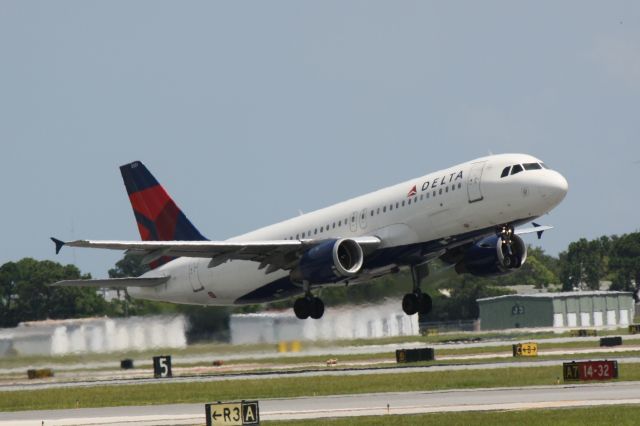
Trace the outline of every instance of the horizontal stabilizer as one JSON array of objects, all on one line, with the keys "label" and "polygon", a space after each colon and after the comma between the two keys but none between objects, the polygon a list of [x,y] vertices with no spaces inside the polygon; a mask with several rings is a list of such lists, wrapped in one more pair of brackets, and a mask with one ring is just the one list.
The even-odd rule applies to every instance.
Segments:
[{"label": "horizontal stabilizer", "polygon": [[57,282],[49,285],[53,287],[81,287],[104,288],[115,288],[138,287],[153,287],[164,283],[168,281],[170,277],[145,277],[135,278],[130,278],[95,279],[66,280]]}]

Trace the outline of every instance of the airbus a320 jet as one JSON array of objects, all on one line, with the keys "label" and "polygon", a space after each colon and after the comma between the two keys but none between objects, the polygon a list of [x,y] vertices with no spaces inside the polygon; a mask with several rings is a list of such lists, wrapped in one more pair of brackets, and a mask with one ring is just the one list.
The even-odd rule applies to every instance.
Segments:
[{"label": "airbus a320 jet", "polygon": [[440,259],[458,272],[482,276],[495,276],[515,271],[526,262],[527,248],[520,235],[532,232],[540,234],[549,227],[536,225],[528,229],[515,229],[551,211],[564,199],[569,187],[565,178],[538,159],[525,154],[501,154],[477,159],[435,172],[223,241],[208,240],[196,228],[143,164],[138,161],[123,165],[120,169],[142,241],[113,241],[79,240],[66,242],[53,238],[57,254],[63,246],[120,250],[139,254],[151,270],[140,277],[106,279],[61,281],[52,285],[124,288],[131,297],[150,300],[202,305],[239,305],[263,303],[297,296],[292,308],[299,319],[322,318],[325,304],[313,292],[320,287],[366,283],[381,276],[409,269],[413,279],[413,291],[403,296],[402,307],[406,314],[429,313],[433,300],[420,289],[430,261]]}]

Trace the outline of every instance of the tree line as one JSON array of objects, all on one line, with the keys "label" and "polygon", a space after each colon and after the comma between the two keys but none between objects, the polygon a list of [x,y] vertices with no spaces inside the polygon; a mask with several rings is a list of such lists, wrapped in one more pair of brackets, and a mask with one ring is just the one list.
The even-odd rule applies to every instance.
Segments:
[{"label": "tree line", "polygon": [[[593,240],[581,239],[572,243],[558,257],[548,256],[541,248],[530,248],[526,263],[516,272],[501,277],[486,278],[455,274],[450,266],[434,262],[423,288],[434,297],[434,309],[427,318],[431,320],[475,319],[478,315],[477,299],[511,293],[509,286],[526,284],[540,288],[555,285],[557,289],[563,291],[600,289],[601,280],[611,281],[610,290],[632,291],[640,280],[640,232],[617,236],[604,236]],[[131,299],[127,296],[107,302],[94,288],[48,287],[47,284],[66,279],[89,279],[91,274],[83,274],[76,266],[25,258],[16,262],[8,262],[0,267],[0,327],[13,327],[24,321],[102,316],[117,317],[166,313],[181,313],[187,316],[190,324],[189,339],[195,340],[213,337],[223,339],[227,337],[231,308],[191,306]],[[320,290],[326,305],[379,303],[382,299],[400,297],[412,288],[410,275],[406,272],[400,272],[363,285],[331,287]],[[110,277],[139,276],[147,270],[139,256],[125,255],[108,273]],[[235,312],[253,312],[265,309],[263,305],[235,308]],[[266,308],[290,308],[291,300],[268,304]]]}]

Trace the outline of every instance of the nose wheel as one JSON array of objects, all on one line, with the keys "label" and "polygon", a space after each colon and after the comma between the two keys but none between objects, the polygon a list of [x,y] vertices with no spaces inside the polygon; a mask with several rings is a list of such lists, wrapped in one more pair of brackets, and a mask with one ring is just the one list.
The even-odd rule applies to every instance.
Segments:
[{"label": "nose wheel", "polygon": [[432,298],[427,294],[422,292],[421,288],[421,282],[429,273],[427,264],[413,265],[411,266],[411,270],[413,285],[413,292],[407,294],[403,297],[402,306],[404,312],[408,315],[413,315],[417,313],[425,315],[429,313],[432,309]]}]

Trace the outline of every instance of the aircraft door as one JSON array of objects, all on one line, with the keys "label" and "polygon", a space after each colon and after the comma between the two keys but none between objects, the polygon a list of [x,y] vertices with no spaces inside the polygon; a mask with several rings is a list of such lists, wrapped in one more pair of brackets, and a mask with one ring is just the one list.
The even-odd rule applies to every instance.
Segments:
[{"label": "aircraft door", "polygon": [[469,203],[480,201],[484,198],[481,191],[481,179],[484,166],[486,162],[482,161],[484,162],[472,163],[471,168],[467,182],[467,186]]},{"label": "aircraft door", "polygon": [[198,264],[195,262],[190,262],[188,265],[188,276],[190,284],[192,288],[193,292],[198,292],[204,290],[204,287],[201,282],[198,275]]},{"label": "aircraft door", "polygon": [[360,213],[360,228],[364,230],[367,226],[367,210],[365,207]]},{"label": "aircraft door", "polygon": [[354,211],[350,219],[350,231],[353,232],[357,232],[358,228],[358,219],[359,213],[356,211]]}]

